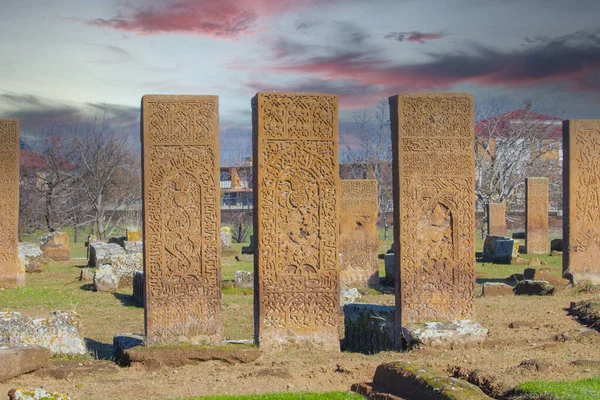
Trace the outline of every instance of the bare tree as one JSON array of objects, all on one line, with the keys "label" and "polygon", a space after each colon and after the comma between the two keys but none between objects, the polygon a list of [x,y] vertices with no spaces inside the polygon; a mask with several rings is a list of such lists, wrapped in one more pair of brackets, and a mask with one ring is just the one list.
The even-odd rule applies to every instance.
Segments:
[{"label": "bare tree", "polygon": [[377,105],[373,114],[364,109],[354,113],[354,123],[359,132],[353,137],[357,140],[355,145],[348,144],[348,138],[343,139],[346,149],[346,155],[345,159],[348,164],[341,167],[341,178],[364,178],[378,180],[378,195],[379,205],[378,222],[384,229],[384,240],[388,239],[388,232],[391,227],[390,220],[393,210],[392,187],[392,157],[389,114],[388,113],[388,104],[386,100],[382,100]]},{"label": "bare tree", "polygon": [[499,97],[491,97],[484,101],[476,104],[476,139],[475,143],[476,191],[478,206],[484,213],[484,223],[480,225],[482,237],[488,220],[487,205],[492,202],[507,202],[507,208],[521,208],[523,204],[524,181],[527,176],[549,176],[556,191],[561,184],[560,178],[562,162],[560,150],[560,138],[554,135],[560,120],[549,120],[532,111],[533,103],[527,100],[523,109],[515,110],[507,100]]},{"label": "bare tree", "polygon": [[75,156],[74,161],[78,168],[71,176],[80,201],[72,204],[72,213],[77,216],[78,225],[91,225],[93,233],[102,238],[110,236],[119,225],[129,206],[139,200],[141,191],[140,163],[126,139],[126,135],[111,126],[110,122],[105,116],[100,119],[94,119],[83,126],[78,127],[71,138]]}]

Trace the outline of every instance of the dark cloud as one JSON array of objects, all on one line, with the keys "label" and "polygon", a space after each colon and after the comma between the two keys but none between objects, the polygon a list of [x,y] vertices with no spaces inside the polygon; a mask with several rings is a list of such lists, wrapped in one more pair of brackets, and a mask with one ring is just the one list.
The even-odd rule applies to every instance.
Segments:
[{"label": "dark cloud", "polygon": [[105,120],[111,128],[118,129],[126,133],[132,142],[139,141],[139,129],[140,113],[139,108],[121,105],[96,103],[70,104],[58,101],[38,97],[33,95],[8,92],[0,92],[0,110],[4,110],[1,116],[5,118],[19,118],[21,131],[24,135],[29,137],[44,133],[52,132],[63,134],[73,133],[77,129],[82,129],[97,121]]},{"label": "dark cloud", "polygon": [[391,39],[402,42],[414,42],[418,43],[423,44],[427,41],[440,39],[445,36],[442,32],[436,33],[429,33],[414,31],[408,32],[390,32],[383,37],[386,39]]}]

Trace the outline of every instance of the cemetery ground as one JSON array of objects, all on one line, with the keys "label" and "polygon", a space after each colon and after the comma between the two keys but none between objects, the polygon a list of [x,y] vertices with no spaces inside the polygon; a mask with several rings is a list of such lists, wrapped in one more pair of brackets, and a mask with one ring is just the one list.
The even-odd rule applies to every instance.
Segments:
[{"label": "cemetery ground", "polygon": [[[92,292],[90,283],[79,281],[79,273],[86,263],[85,258],[75,258],[68,262],[57,262],[46,265],[42,273],[27,275],[27,284],[24,288],[0,291],[0,300],[3,310],[18,311],[31,316],[42,317],[52,310],[73,310],[81,315],[87,344],[91,354],[79,358],[67,357],[54,360],[60,366],[61,374],[31,373],[0,383],[0,396],[15,387],[35,388],[41,386],[48,390],[65,393],[76,399],[139,399],[190,398],[213,395],[230,395],[277,392],[348,392],[352,384],[371,380],[376,367],[383,362],[402,360],[429,366],[445,374],[468,378],[488,393],[496,397],[520,384],[527,388],[549,387],[556,384],[524,384],[529,381],[570,381],[571,387],[555,389],[574,393],[572,388],[597,387],[600,374],[600,333],[579,323],[567,310],[571,302],[600,299],[600,292],[589,286],[559,288],[553,296],[525,296],[477,297],[477,321],[490,330],[488,338],[482,346],[453,350],[423,349],[401,353],[387,352],[372,355],[344,352],[332,354],[316,350],[301,349],[276,353],[264,353],[255,363],[230,365],[219,361],[214,361],[174,368],[145,369],[141,367],[121,368],[105,368],[112,356],[112,337],[118,333],[143,333],[143,308],[135,306],[131,300],[132,289],[121,289],[113,294]],[[253,335],[253,291],[236,289],[231,284],[235,270],[252,271],[253,256],[240,254],[242,244],[234,244],[231,249],[224,250],[222,261],[223,295],[223,331],[225,339],[251,339]],[[477,283],[480,294],[483,282],[501,282],[514,273],[522,273],[526,265],[497,265],[477,263]],[[363,296],[360,302],[394,305],[393,288],[384,290],[361,289]],[[547,264],[537,268],[548,268],[550,273],[558,277],[561,272],[561,257],[525,255],[526,259],[536,258]],[[80,244],[71,243],[72,257],[85,257],[85,248]],[[97,366],[84,373],[78,373],[76,368],[91,363]],[[390,247],[391,241],[381,243],[380,254]],[[330,398],[347,398],[342,394],[331,394]],[[379,269],[383,275],[383,260]],[[478,251],[483,244],[478,240]]]}]

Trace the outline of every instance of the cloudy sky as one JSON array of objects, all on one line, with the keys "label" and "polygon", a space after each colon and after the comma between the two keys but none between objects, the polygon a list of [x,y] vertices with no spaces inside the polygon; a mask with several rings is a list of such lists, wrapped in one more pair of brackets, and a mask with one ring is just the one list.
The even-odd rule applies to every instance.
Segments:
[{"label": "cloudy sky", "polygon": [[46,126],[105,112],[118,124],[138,134],[140,98],[145,94],[219,94],[222,139],[249,145],[250,99],[258,91],[302,91],[339,93],[342,127],[350,128],[353,111],[370,107],[386,96],[408,91],[465,91],[474,93],[477,102],[492,95],[520,102],[527,97],[550,106],[566,118],[600,118],[600,1],[592,0],[47,0],[0,0],[0,117],[20,117],[24,133],[38,132]]}]

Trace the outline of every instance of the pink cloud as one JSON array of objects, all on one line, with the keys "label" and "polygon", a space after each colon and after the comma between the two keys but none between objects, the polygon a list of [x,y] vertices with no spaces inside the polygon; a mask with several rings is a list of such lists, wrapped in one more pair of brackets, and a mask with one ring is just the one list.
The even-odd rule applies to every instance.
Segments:
[{"label": "pink cloud", "polygon": [[118,15],[109,19],[95,19],[86,22],[88,25],[119,30],[144,35],[156,35],[164,33],[174,33],[215,37],[220,38],[234,38],[243,33],[250,33],[259,17],[277,15],[292,10],[308,6],[316,2],[316,0],[292,0],[288,1],[272,0],[178,0],[162,5],[136,9],[133,13],[126,15]]}]

